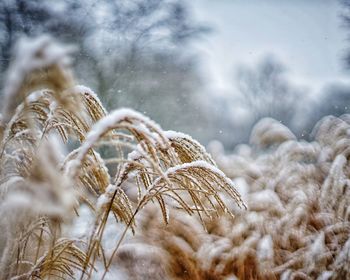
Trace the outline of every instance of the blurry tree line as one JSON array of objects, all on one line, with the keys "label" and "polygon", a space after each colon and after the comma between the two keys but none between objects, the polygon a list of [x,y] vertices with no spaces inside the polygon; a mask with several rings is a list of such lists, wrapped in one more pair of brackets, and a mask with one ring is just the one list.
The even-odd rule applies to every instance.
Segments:
[{"label": "blurry tree line", "polygon": [[[292,84],[288,79],[287,67],[272,55],[266,56],[253,67],[243,65],[235,71],[235,75],[232,80],[238,90],[225,98],[206,93],[202,85],[206,83],[198,74],[196,56],[188,50],[190,43],[209,31],[208,27],[194,21],[186,2],[181,0],[89,0],[83,1],[67,0],[59,1],[41,0],[2,0],[0,4],[0,85],[2,85],[5,71],[11,59],[11,51],[17,39],[21,36],[35,36],[43,34],[50,34],[61,41],[77,45],[79,49],[76,58],[75,67],[78,78],[82,84],[92,87],[102,98],[103,103],[109,109],[125,106],[134,108],[156,120],[166,129],[181,130],[194,136],[204,143],[213,138],[220,139],[228,149],[240,142],[248,142],[251,127],[263,117],[272,117],[289,127],[298,137],[307,138],[316,122],[322,117],[329,114],[338,115],[350,112],[350,88],[349,84],[333,83],[326,86],[312,99],[307,89]],[[350,31],[350,0],[343,0],[344,10],[342,15],[345,29]],[[350,67],[350,54],[344,60]]]},{"label": "blurry tree line", "polygon": [[196,70],[196,57],[187,50],[188,44],[204,33],[209,31],[208,27],[193,21],[187,6],[183,0],[91,0],[83,1],[67,0],[59,1],[41,0],[5,0],[0,2],[0,84],[11,59],[11,50],[20,36],[34,36],[49,34],[58,40],[78,46],[79,50],[76,57],[75,67],[79,82],[90,87],[97,92],[108,109],[126,106],[136,109],[156,120],[166,129],[182,130],[197,136],[205,125],[206,116],[196,101],[201,82]]},{"label": "blurry tree line", "polygon": [[218,129],[224,132],[220,140],[224,142],[226,147],[230,149],[239,143],[248,141],[252,127],[262,118],[269,117],[277,120],[292,130],[298,138],[310,140],[310,136],[315,125],[322,117],[329,115],[340,116],[350,112],[350,83],[337,81],[331,82],[325,85],[318,91],[311,92],[307,86],[294,85],[288,78],[288,74],[287,67],[273,55],[268,55],[264,57],[254,66],[243,65],[236,70],[233,79],[233,84],[237,86],[237,91],[230,96],[221,97],[214,102],[221,102],[226,111],[233,111],[229,120],[225,120],[223,114],[217,113],[213,121]]},{"label": "blurry tree line", "polygon": [[[277,57],[272,54],[264,57],[253,66],[243,65],[234,71],[234,75],[231,83],[236,86],[237,91],[233,92],[231,96],[219,97],[214,102],[221,103],[226,112],[232,111],[228,121],[220,112],[216,112],[215,117],[211,120],[219,130],[226,132],[218,139],[224,142],[225,146],[229,149],[233,148],[236,144],[249,141],[249,136],[252,128],[256,122],[265,117],[274,118],[292,130],[298,138],[302,138],[310,140],[314,126],[323,117],[329,115],[339,116],[350,113],[350,82],[340,81],[330,82],[322,87],[318,92],[312,92],[306,86],[294,85],[288,78],[288,67],[283,64]],[[350,0],[340,0],[343,9],[340,15],[342,22],[342,27],[350,36]],[[344,54],[342,60],[338,62],[343,64],[345,68],[350,68],[350,49],[347,49]]]}]

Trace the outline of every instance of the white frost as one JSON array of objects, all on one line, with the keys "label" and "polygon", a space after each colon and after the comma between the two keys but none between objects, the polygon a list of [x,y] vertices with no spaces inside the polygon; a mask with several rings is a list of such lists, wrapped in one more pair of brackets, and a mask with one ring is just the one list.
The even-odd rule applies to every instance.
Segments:
[{"label": "white frost", "polygon": [[15,105],[15,103],[18,98],[17,94],[20,92],[20,87],[22,86],[22,82],[26,79],[27,75],[36,70],[51,66],[51,65],[56,64],[62,67],[64,67],[71,63],[69,55],[75,49],[71,46],[64,46],[57,43],[49,36],[42,36],[35,39],[21,38],[18,43],[15,50],[15,55],[16,59],[9,69],[4,89],[4,101],[2,110],[3,114],[4,122],[8,122],[10,118]]}]

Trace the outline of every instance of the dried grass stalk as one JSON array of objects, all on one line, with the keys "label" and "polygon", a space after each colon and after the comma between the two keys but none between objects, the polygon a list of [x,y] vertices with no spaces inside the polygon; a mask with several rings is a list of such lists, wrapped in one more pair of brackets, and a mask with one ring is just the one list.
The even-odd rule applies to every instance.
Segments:
[{"label": "dried grass stalk", "polygon": [[[108,114],[95,94],[87,87],[75,86],[69,67],[71,49],[56,44],[49,38],[43,37],[36,40],[22,42],[17,52],[17,56],[9,70],[5,91],[5,100],[0,123],[0,213],[7,218],[0,222],[1,227],[6,233],[0,239],[0,279],[19,279],[76,278],[81,271],[80,278],[91,278],[101,264],[104,270],[103,279],[113,264],[114,257],[129,228],[135,232],[137,215],[148,204],[157,201],[160,215],[169,224],[168,214],[171,208],[181,208],[189,214],[197,214],[205,225],[204,215],[211,218],[225,212],[232,214],[222,197],[224,193],[241,207],[246,207],[231,182],[215,165],[214,161],[200,144],[188,136],[178,133],[163,132],[157,124],[141,114],[129,109],[120,109]],[[88,204],[94,216],[94,221],[85,235],[79,241],[68,235],[62,228],[72,227],[71,220],[83,204]],[[111,218],[126,225],[112,253],[108,253],[104,243],[104,233],[111,225]],[[129,198],[130,189],[138,189],[138,199],[134,200]],[[78,146],[74,151],[67,151],[72,143]]]}]

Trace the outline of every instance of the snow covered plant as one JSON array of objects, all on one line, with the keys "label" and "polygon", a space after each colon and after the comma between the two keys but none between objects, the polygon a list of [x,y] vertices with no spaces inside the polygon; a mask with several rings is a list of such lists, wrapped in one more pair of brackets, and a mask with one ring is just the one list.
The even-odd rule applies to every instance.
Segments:
[{"label": "snow covered plant", "polygon": [[[189,136],[174,132],[165,132],[155,123],[141,114],[129,109],[120,109],[108,114],[95,94],[86,87],[76,86],[69,67],[72,48],[59,45],[46,36],[34,40],[24,39],[18,44],[13,62],[10,67],[4,89],[0,124],[0,279],[34,279],[61,278],[87,279],[99,277],[104,278],[116,261],[115,255],[123,239],[129,230],[134,231],[137,225],[136,220],[137,214],[148,204],[159,205],[157,213],[167,223],[171,222],[168,209],[181,209],[190,215],[197,214],[202,223],[220,213],[232,213],[221,196],[222,192],[241,207],[246,207],[231,182],[218,168],[202,146]],[[82,205],[88,208],[93,218],[86,233],[78,238],[72,238],[75,217],[81,213]],[[115,222],[122,230],[114,235],[113,243],[103,244],[105,229]]]},{"label": "snow covered plant", "polygon": [[[297,279],[319,280],[350,279],[350,170],[349,166],[350,144],[350,115],[345,115],[339,118],[328,116],[321,120],[314,129],[314,138],[312,142],[300,140],[286,127],[279,122],[269,118],[258,121],[251,134],[250,145],[239,145],[232,155],[224,154],[219,142],[209,146],[218,165],[234,180],[249,208],[247,211],[240,211],[233,220],[222,214],[218,219],[207,222],[206,232],[195,217],[182,215],[179,210],[172,214],[172,225],[166,227],[155,218],[157,213],[155,208],[145,210],[139,222],[139,230],[136,235],[137,239],[120,248],[118,255],[119,265],[127,270],[132,279],[218,280],[239,279],[257,279],[261,280],[274,279],[290,280]],[[144,263],[148,269],[143,269],[138,266],[136,261]],[[146,252],[153,251],[152,257]]]},{"label": "snow covered plant", "polygon": [[[250,145],[239,145],[232,155],[223,154],[219,142],[209,145],[218,164],[234,181],[250,210],[239,212],[233,220],[223,216],[207,224],[207,233],[201,228],[193,217],[184,217],[178,213],[174,218],[176,226],[164,227],[158,222],[153,221],[151,212],[141,223],[142,235],[136,247],[143,243],[152,244],[155,255],[153,263],[160,262],[159,267],[173,266],[172,279],[189,279],[193,280],[210,279],[280,279],[284,280],[301,279],[316,279],[321,280],[350,279],[350,170],[349,166],[350,146],[350,114],[339,117],[328,116],[319,121],[313,132],[314,139],[310,143],[299,139],[286,127],[277,121],[269,118],[258,121],[251,134]],[[143,254],[134,250],[133,259],[142,259]],[[118,253],[125,255],[124,251],[132,252],[129,246]],[[186,268],[187,274],[178,272],[181,266]],[[162,258],[158,261],[157,254],[161,254]],[[198,238],[193,240],[193,231]],[[139,275],[145,275],[143,271],[138,271]],[[152,279],[165,279],[160,277]]]}]

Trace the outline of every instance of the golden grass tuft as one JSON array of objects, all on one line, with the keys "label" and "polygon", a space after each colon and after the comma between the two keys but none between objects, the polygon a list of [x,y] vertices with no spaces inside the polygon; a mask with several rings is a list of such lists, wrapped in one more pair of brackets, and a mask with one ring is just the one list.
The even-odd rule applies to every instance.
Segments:
[{"label": "golden grass tuft", "polygon": [[[204,226],[206,222],[203,216],[211,219],[224,213],[233,214],[221,196],[225,194],[240,207],[246,207],[230,180],[216,167],[214,161],[200,144],[187,135],[165,132],[155,123],[141,114],[129,109],[120,109],[108,114],[95,94],[88,88],[74,85],[74,80],[69,67],[71,49],[56,44],[50,38],[42,37],[35,40],[22,41],[8,73],[8,78],[4,91],[5,100],[2,110],[0,137],[0,213],[2,217],[0,223],[2,235],[0,239],[0,279],[79,279],[91,279],[98,273],[103,280],[114,265],[114,259],[129,229],[137,232],[137,216],[142,209],[156,201],[159,207],[156,215],[161,216],[166,224],[172,222],[168,215],[171,209],[181,209],[191,215],[196,213]],[[78,240],[66,234],[73,228],[72,219],[80,213],[80,207],[85,204],[90,208],[93,218],[87,233]],[[118,238],[112,239],[113,245],[105,245],[105,232],[112,224],[111,217],[122,231]],[[127,193],[137,189],[137,199],[131,199]],[[179,255],[182,249],[173,248]]]},{"label": "golden grass tuft", "polygon": [[[150,210],[145,212],[144,224],[139,235],[140,240],[135,246],[150,244],[164,254],[164,266],[177,267],[176,262],[185,262],[182,267],[191,267],[191,270],[183,269],[179,275],[171,270],[167,272],[168,279],[187,278],[186,271],[196,271],[190,276],[194,279],[350,279],[349,239],[350,229],[349,217],[350,210],[348,154],[349,132],[350,127],[349,116],[345,115],[340,118],[326,117],[316,125],[314,133],[315,139],[311,142],[299,141],[294,137],[285,137],[287,128],[278,129],[275,121],[270,125],[264,124],[273,130],[264,132],[261,139],[256,139],[254,143],[265,143],[268,135],[268,145],[260,145],[240,147],[231,155],[221,153],[213,154],[219,167],[229,174],[238,187],[248,207],[248,211],[242,211],[236,214],[234,219],[230,219],[226,216],[221,216],[217,219],[206,221],[207,232],[201,229],[196,218],[173,213],[176,226],[163,227],[161,223],[154,218],[154,212]],[[130,246],[121,249],[133,252]],[[193,235],[200,238],[193,243]],[[180,253],[175,249],[181,247]]]}]

